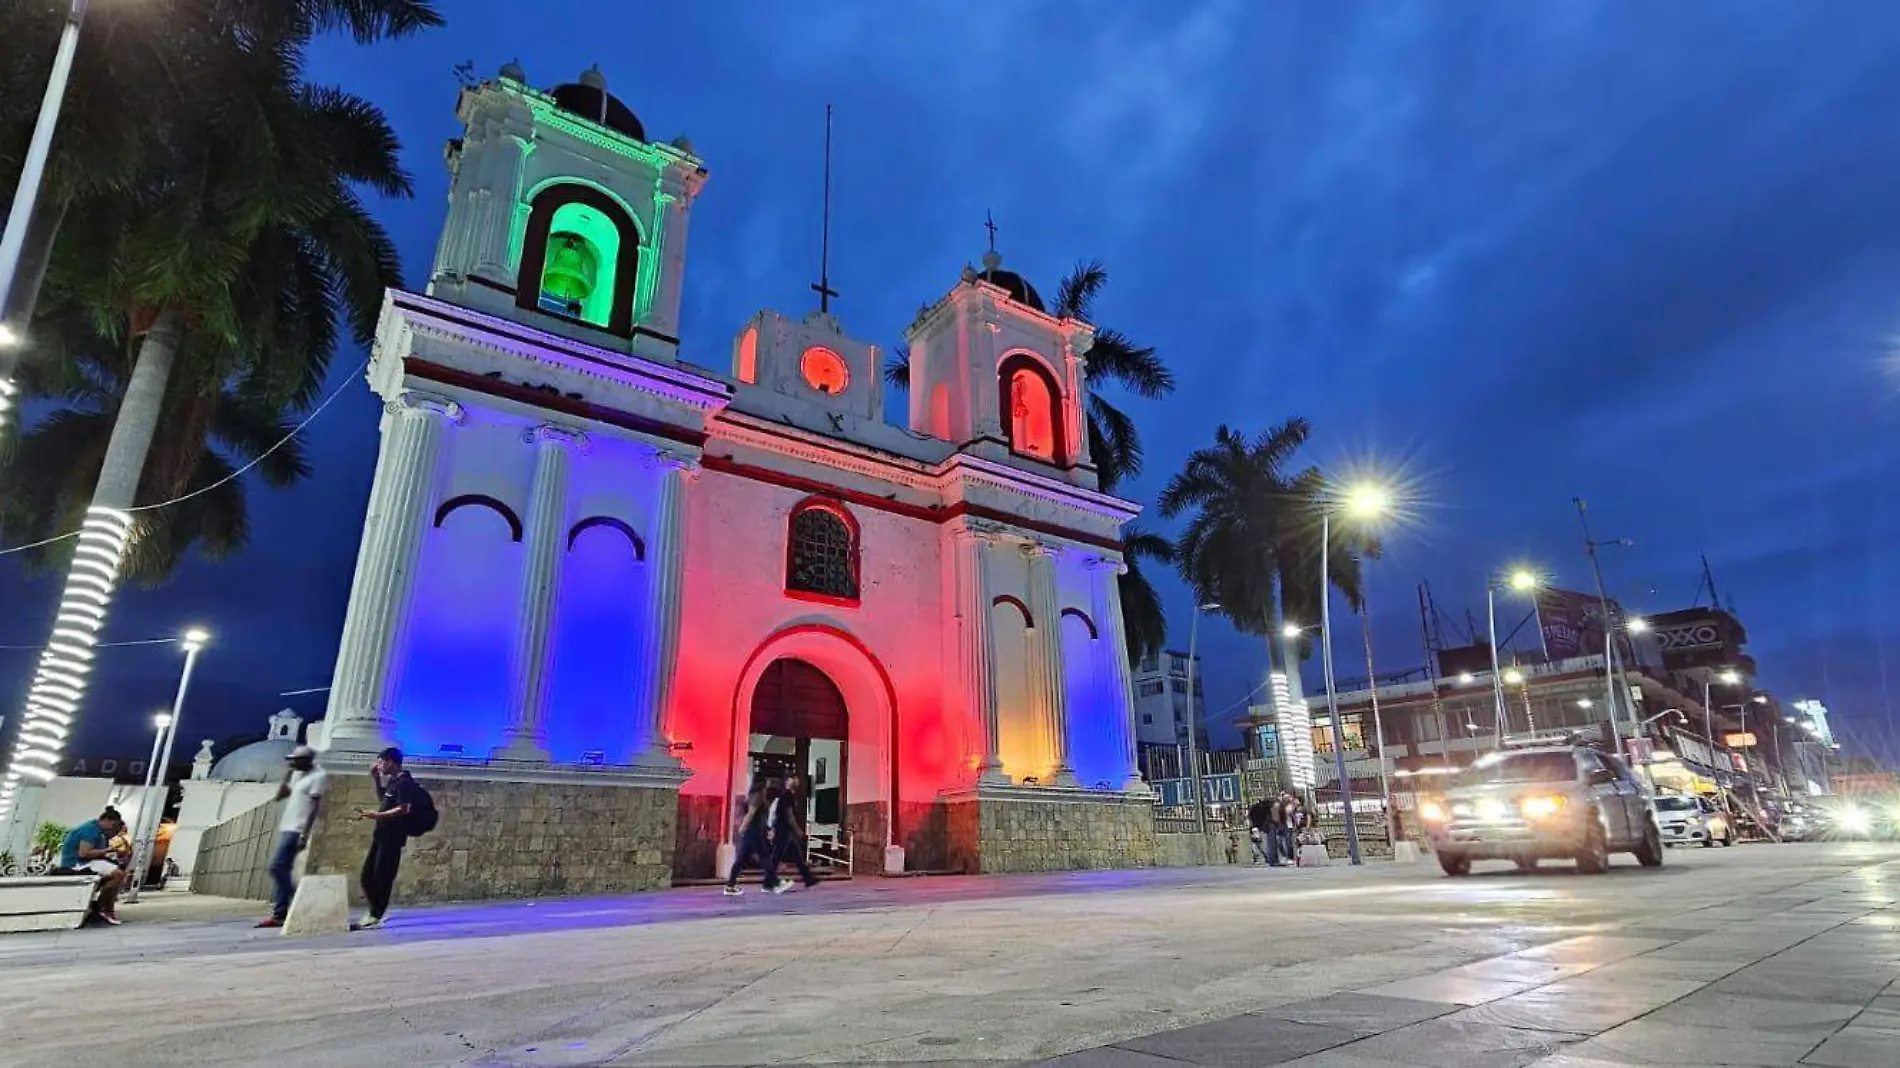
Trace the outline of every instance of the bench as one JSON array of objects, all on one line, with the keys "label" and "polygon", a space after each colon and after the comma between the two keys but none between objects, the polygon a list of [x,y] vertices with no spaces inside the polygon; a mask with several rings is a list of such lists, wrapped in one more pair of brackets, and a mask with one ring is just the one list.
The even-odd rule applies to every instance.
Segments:
[{"label": "bench", "polygon": [[100,879],[93,875],[36,875],[28,876],[0,877],[0,933],[78,929],[84,921],[90,909]]}]

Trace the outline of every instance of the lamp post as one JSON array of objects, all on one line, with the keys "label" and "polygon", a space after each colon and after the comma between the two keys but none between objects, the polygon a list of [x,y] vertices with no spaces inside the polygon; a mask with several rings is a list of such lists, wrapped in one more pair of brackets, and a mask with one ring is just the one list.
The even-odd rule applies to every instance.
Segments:
[{"label": "lamp post", "polygon": [[1187,672],[1188,726],[1188,744],[1189,780],[1193,792],[1198,831],[1204,836],[1207,829],[1206,811],[1197,745],[1198,715],[1196,711],[1194,686],[1197,657],[1198,623],[1203,612],[1220,610],[1219,603],[1197,604],[1191,622]]},{"label": "lamp post", "polygon": [[[1717,680],[1726,686],[1738,685],[1742,677],[1731,667],[1710,675],[1706,673],[1703,680],[1703,706],[1705,743],[1707,747],[1712,775],[1720,770],[1714,766],[1716,751],[1713,740],[1713,723],[1712,686]],[[1718,778],[1716,785],[1720,790],[1721,784]]]},{"label": "lamp post", "polygon": [[0,428],[5,426],[16,388],[13,382],[16,349],[23,341],[24,323],[17,327],[4,320],[11,309],[26,235],[40,189],[52,139],[64,97],[88,0],[72,0],[60,37],[52,67],[3,232],[0,232]]},{"label": "lamp post", "polygon": [[[1321,506],[1321,534],[1320,587],[1322,668],[1327,697],[1330,725],[1350,862],[1359,866],[1363,861],[1352,809],[1351,784],[1346,765],[1343,728],[1338,707],[1330,625],[1330,529],[1334,505]],[[1347,488],[1340,501],[1349,518],[1372,522],[1385,515],[1391,506],[1391,495],[1385,488],[1374,485],[1360,484]],[[1384,779],[1384,754],[1380,753],[1382,786]]]},{"label": "lamp post", "polygon": [[179,638],[185,655],[172,709],[161,728],[164,743],[156,766],[152,772],[160,799],[149,816],[141,805],[139,833],[134,844],[132,875],[125,901],[136,904],[150,859],[153,843],[162,813],[163,799],[168,793],[164,778],[164,770],[169,764],[189,685],[198,654],[210,638],[208,632],[200,628],[190,628]]},{"label": "lamp post", "polygon": [[[1500,585],[1494,580],[1487,583],[1487,621],[1492,683],[1496,718],[1494,731],[1496,743],[1501,749],[1506,729],[1508,715],[1499,658],[1495,608],[1495,594]],[[1540,586],[1536,575],[1527,570],[1520,568],[1512,571],[1506,580],[1510,589],[1516,592],[1527,593],[1535,591]]]}]

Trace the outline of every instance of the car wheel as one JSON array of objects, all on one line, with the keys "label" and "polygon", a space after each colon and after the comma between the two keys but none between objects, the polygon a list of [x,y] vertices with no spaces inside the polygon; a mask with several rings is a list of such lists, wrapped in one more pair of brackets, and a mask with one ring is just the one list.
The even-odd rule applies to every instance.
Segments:
[{"label": "car wheel", "polygon": [[1574,857],[1579,871],[1588,874],[1600,874],[1607,870],[1609,863],[1609,855],[1604,833],[1598,818],[1593,812],[1590,817],[1583,846]]},{"label": "car wheel", "polygon": [[1732,846],[1736,843],[1733,832],[1729,831],[1721,841],[1721,844],[1724,848]]},{"label": "car wheel", "polygon": [[1662,846],[1660,832],[1653,821],[1645,821],[1645,828],[1643,836],[1634,852],[1641,866],[1649,868],[1660,868],[1664,862],[1664,850]]},{"label": "car wheel", "polygon": [[1701,844],[1705,848],[1711,848],[1716,845],[1716,841],[1712,836],[1703,839]]},{"label": "car wheel", "polygon": [[1437,854],[1439,863],[1445,875],[1455,877],[1468,875],[1471,869],[1471,859],[1464,855],[1441,850]]}]

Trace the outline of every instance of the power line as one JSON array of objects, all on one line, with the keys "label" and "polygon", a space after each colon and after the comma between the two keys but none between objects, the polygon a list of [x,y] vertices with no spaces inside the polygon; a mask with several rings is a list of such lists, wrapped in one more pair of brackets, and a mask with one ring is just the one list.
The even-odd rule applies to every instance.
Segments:
[{"label": "power line", "polygon": [[[182,503],[217,489],[235,480],[256,467],[294,438],[329,407],[367,366],[369,361],[365,359],[345,380],[295,427],[249,462],[216,482],[163,502],[123,509],[129,513],[153,511]],[[19,546],[0,550],[0,556],[22,552],[80,536],[80,531],[75,531]]]}]

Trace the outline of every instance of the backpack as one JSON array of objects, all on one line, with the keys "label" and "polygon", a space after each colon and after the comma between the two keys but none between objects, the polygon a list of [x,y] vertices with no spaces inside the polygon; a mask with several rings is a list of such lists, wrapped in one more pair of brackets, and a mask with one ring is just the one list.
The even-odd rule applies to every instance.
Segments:
[{"label": "backpack", "polygon": [[439,821],[439,813],[429,792],[411,777],[409,792],[410,796],[409,801],[410,809],[404,821],[406,835],[411,838],[421,837],[434,829]]}]

